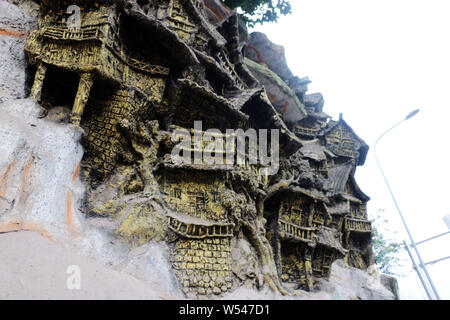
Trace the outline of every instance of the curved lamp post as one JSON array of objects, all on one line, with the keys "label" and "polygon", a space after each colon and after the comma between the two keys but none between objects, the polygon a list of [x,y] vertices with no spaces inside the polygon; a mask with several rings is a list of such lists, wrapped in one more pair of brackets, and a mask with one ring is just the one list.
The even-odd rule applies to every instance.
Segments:
[{"label": "curved lamp post", "polygon": [[[412,246],[419,260],[419,265],[424,271],[425,275],[432,290],[436,299],[440,301],[440,297],[433,283],[416,245],[414,241],[410,231],[403,216],[396,200],[385,175],[379,162],[376,153],[376,148],[379,140],[389,132],[405,121],[411,118],[419,112],[419,108],[411,112],[402,120],[389,129],[382,133],[378,138],[375,143],[374,148],[374,153],[375,159],[382,175],[398,212],[402,222],[405,228],[411,242],[411,246]],[[432,295],[422,276],[419,271],[413,258],[411,254],[408,249],[408,251],[414,267],[430,300],[433,300]]]}]

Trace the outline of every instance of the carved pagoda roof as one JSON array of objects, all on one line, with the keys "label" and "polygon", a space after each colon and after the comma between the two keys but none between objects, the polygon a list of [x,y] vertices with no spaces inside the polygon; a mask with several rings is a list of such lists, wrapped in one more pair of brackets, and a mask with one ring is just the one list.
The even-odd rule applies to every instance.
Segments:
[{"label": "carved pagoda roof", "polygon": [[249,116],[242,112],[238,107],[234,105],[227,99],[223,97],[218,95],[213,91],[204,86],[202,86],[191,80],[187,79],[179,79],[177,82],[181,85],[185,94],[193,94],[198,95],[205,99],[206,102],[215,106],[219,106],[223,109],[227,116],[232,116],[240,120],[248,120]]},{"label": "carved pagoda roof", "polygon": [[347,253],[347,250],[343,248],[339,240],[339,235],[337,230],[335,229],[330,228],[322,226],[321,226],[318,232],[317,244],[323,245],[333,249],[339,253],[343,256]]},{"label": "carved pagoda roof", "polygon": [[204,31],[211,37],[212,44],[216,46],[221,46],[225,45],[226,41],[225,39],[216,29],[205,17],[195,5],[192,0],[179,0],[182,4],[187,10],[188,14],[190,14],[193,19],[202,29]]},{"label": "carved pagoda roof", "polygon": [[[329,121],[328,126],[324,131],[323,136],[327,136],[331,134],[340,127],[344,128],[351,136],[353,140],[359,142],[359,147],[357,151],[359,155],[358,154],[356,165],[363,165],[365,161],[369,147],[364,140],[359,137],[343,118],[341,113],[338,121]],[[328,146],[335,154],[340,155],[338,150],[333,150],[332,146]],[[351,158],[353,156],[347,155]]]},{"label": "carved pagoda roof", "polygon": [[[370,199],[358,186],[354,177],[354,173],[356,168],[355,165],[354,160],[350,160],[344,163],[336,165],[330,168],[329,167],[328,178],[325,184],[329,195],[332,196],[339,195],[344,199],[349,200],[355,202],[366,202],[370,200]],[[346,190],[347,183],[349,185],[352,193],[353,194],[349,194]]]},{"label": "carved pagoda roof", "polygon": [[352,174],[349,179],[349,182],[357,198],[361,200],[363,202],[368,202],[370,199],[371,198],[362,191],[357,183],[355,178],[353,174]]},{"label": "carved pagoda roof", "polygon": [[354,160],[350,160],[344,163],[336,165],[330,168],[329,167],[328,178],[326,182],[326,187],[329,193],[333,195],[337,194],[341,194],[345,192],[345,187],[354,166]]},{"label": "carved pagoda roof", "polygon": [[297,186],[289,187],[289,191],[295,194],[300,194],[308,197],[314,200],[318,200],[320,204],[324,205],[328,203],[329,203],[329,199],[322,193],[321,192],[314,189],[308,189]]},{"label": "carved pagoda roof", "polygon": [[182,66],[186,66],[198,64],[200,63],[191,47],[178,37],[176,33],[159,21],[153,15],[147,15],[136,7],[132,7],[124,10],[124,14],[132,19],[132,23],[135,23],[142,33],[144,35],[148,34],[148,42],[154,42],[166,47],[168,55],[172,58],[171,60]]},{"label": "carved pagoda roof", "polygon": [[303,145],[300,149],[300,151],[303,155],[305,157],[314,160],[318,162],[325,161],[327,160],[327,154],[331,156],[331,155],[335,156],[323,146],[320,143],[318,139],[316,139],[312,140],[302,141]]},{"label": "carved pagoda roof", "polygon": [[288,156],[298,151],[298,149],[302,146],[302,142],[287,126],[283,120],[281,115],[279,114],[270,101],[265,90],[262,87],[261,90],[243,106],[242,111],[246,113],[250,116],[250,119],[257,128],[271,128],[280,130],[280,144],[284,147],[280,149],[280,154]]}]

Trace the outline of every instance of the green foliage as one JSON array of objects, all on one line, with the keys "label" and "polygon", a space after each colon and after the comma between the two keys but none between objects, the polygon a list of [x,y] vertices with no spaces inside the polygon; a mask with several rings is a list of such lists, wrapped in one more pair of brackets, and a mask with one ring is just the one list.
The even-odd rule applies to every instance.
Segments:
[{"label": "green foliage", "polygon": [[286,15],[291,13],[291,6],[288,0],[221,0],[224,4],[231,8],[240,8],[243,13],[240,17],[251,27],[259,23],[260,24],[267,22],[276,22],[280,15]]},{"label": "green foliage", "polygon": [[[402,244],[391,238],[387,238],[386,234],[392,234],[390,230],[387,229],[386,225],[388,225],[388,220],[384,219],[382,221],[380,215],[385,211],[380,209],[377,213],[376,219],[372,219],[373,239],[372,237],[373,251],[376,265],[382,273],[393,275],[398,275],[398,271],[394,269],[399,266],[400,259],[399,256],[400,250],[402,250]],[[380,229],[384,229],[381,233]]]}]

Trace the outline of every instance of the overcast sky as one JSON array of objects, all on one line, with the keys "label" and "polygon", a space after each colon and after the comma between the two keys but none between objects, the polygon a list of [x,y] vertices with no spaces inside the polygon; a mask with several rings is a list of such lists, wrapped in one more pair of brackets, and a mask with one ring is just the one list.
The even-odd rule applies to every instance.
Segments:
[{"label": "overcast sky", "polygon": [[[278,23],[259,26],[253,30],[265,32],[273,42],[284,46],[289,67],[299,77],[308,76],[312,82],[309,86],[309,93],[320,92],[324,95],[325,103],[324,110],[336,120],[342,111],[344,118],[371,147],[364,166],[358,168],[356,176],[361,189],[371,197],[368,208],[370,217],[374,217],[379,209],[385,209],[383,216],[391,222],[385,227],[399,234],[393,236],[401,240],[408,238],[374,159],[373,145],[380,134],[402,119],[411,111],[417,108],[422,109],[415,117],[403,123],[379,142],[377,154],[407,223],[416,242],[444,232],[448,230],[442,218],[450,213],[449,127],[450,105],[450,2],[446,0],[339,0],[291,0],[293,15],[280,18]],[[442,299],[450,299],[450,259],[430,266],[429,271]],[[402,256],[405,266],[403,272],[408,273],[405,279],[399,279],[402,298],[420,299],[425,296],[411,267],[411,262]],[[429,241],[419,247],[425,262],[450,255],[450,234],[439,239]]]}]

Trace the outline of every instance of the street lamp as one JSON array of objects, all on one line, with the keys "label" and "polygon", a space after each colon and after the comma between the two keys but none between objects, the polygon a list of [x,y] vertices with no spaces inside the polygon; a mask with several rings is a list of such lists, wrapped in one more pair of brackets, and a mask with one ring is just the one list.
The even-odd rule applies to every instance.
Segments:
[{"label": "street lamp", "polygon": [[[402,222],[405,228],[411,242],[411,245],[416,253],[419,260],[419,265],[424,271],[426,277],[431,287],[433,292],[436,299],[440,300],[440,297],[432,281],[425,264],[422,258],[414,241],[410,231],[403,216],[396,200],[385,175],[379,162],[376,153],[376,148],[379,140],[389,132],[405,121],[415,116],[419,112],[419,108],[411,112],[403,119],[392,127],[381,134],[376,141],[374,147],[374,153],[375,159],[382,175],[398,212]],[[419,271],[416,266],[415,262],[410,252],[408,252],[418,275],[430,300],[432,299],[432,295],[429,289]]]},{"label": "street lamp", "polygon": [[444,217],[443,219],[446,224],[447,227],[450,231],[450,214],[445,216]]}]

